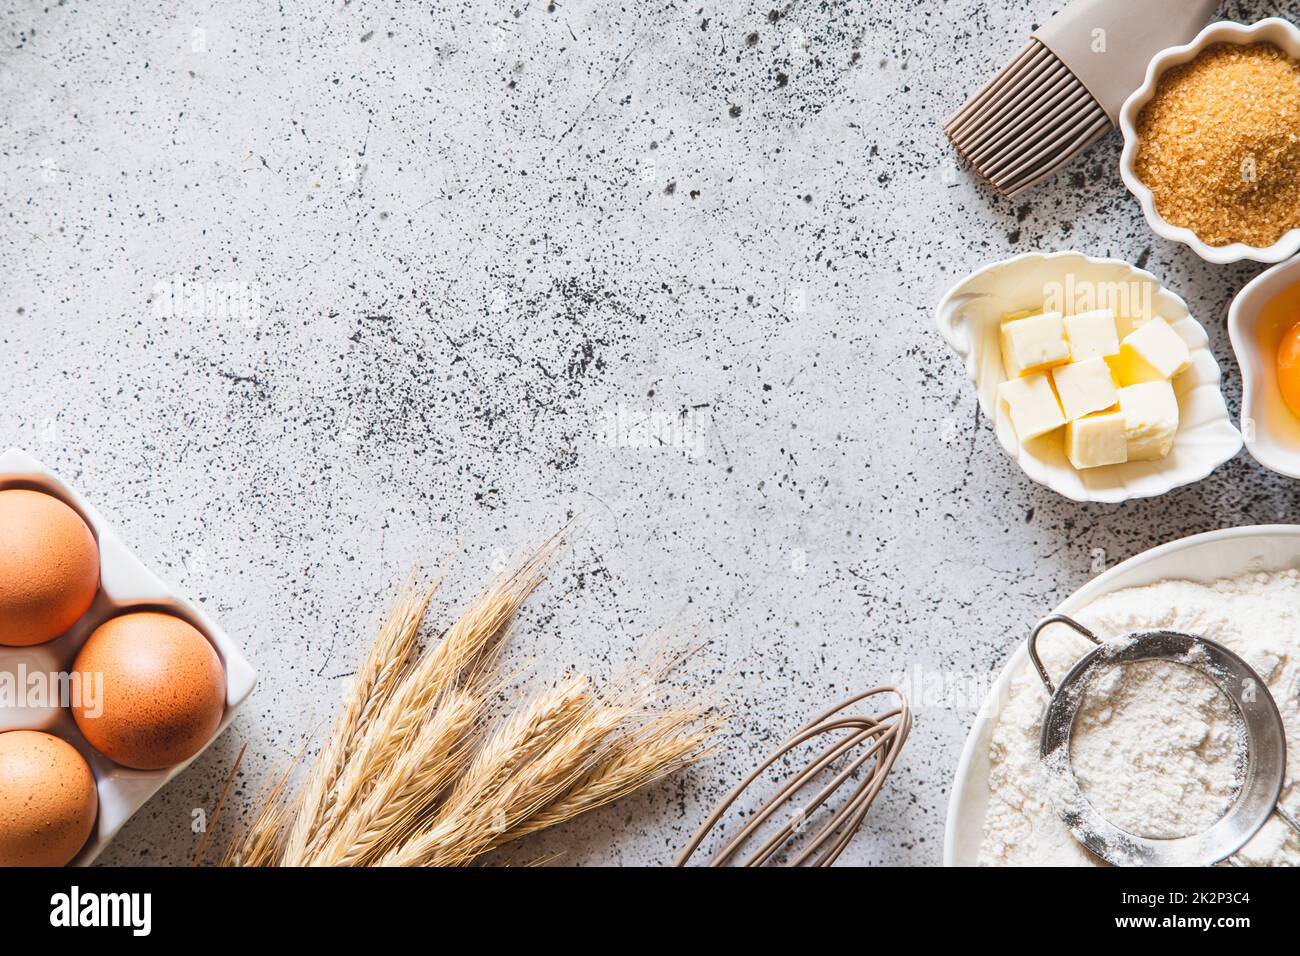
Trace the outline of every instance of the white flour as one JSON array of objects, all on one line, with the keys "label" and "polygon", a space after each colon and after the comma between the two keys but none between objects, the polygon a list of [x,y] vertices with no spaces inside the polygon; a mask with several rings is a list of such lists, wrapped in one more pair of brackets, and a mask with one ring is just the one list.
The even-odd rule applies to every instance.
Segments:
[{"label": "white flour", "polygon": [[[1203,674],[1170,662],[1144,662],[1108,671],[1090,688],[1073,729],[1072,766],[1088,799],[1110,820],[1125,829],[1153,837],[1179,836],[1201,831],[1223,814],[1236,794],[1243,755],[1237,711]],[[1258,574],[1206,585],[1169,580],[1104,596],[1076,616],[1103,640],[1138,631],[1164,629],[1200,635],[1232,648],[1261,674],[1281,710],[1288,738],[1288,768],[1300,765],[1300,705],[1296,694],[1300,680],[1300,572],[1290,570],[1274,574]],[[1047,692],[1029,662],[1014,677],[991,739],[990,795],[980,854],[981,865],[1097,865],[1097,861],[1072,838],[1048,801],[1038,748]],[[1300,865],[1300,838],[1275,817],[1236,858],[1254,864]],[[1065,627],[1053,627],[1041,635],[1038,649],[1048,672],[1058,678],[1092,645]],[[1294,808],[1297,789],[1289,772],[1282,802]]]},{"label": "white flour", "polygon": [[1069,759],[1083,794],[1108,821],[1131,833],[1150,838],[1175,838],[1205,831],[1227,812],[1239,789],[1244,772],[1246,753],[1243,724],[1234,705],[1207,676],[1193,668],[1165,661],[1144,661],[1110,668],[1087,689],[1075,721]]}]

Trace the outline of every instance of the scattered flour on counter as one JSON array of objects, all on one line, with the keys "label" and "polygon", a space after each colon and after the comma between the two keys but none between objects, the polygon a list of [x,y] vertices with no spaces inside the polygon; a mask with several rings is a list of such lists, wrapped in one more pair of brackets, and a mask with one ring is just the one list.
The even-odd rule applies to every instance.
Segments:
[{"label": "scattered flour on counter", "polygon": [[[1108,819],[1127,830],[1153,837],[1176,837],[1205,830],[1228,809],[1238,789],[1245,754],[1239,713],[1205,675],[1177,663],[1149,661],[1108,669],[1088,688],[1074,727],[1070,762],[1085,794]],[[1167,581],[1105,595],[1076,616],[1104,640],[1139,631],[1165,629],[1200,635],[1229,647],[1251,664],[1266,682],[1282,713],[1288,740],[1288,768],[1300,766],[1300,704],[1296,694],[1300,676],[1300,572],[1292,570],[1271,574],[1255,574],[1205,585],[1184,581]],[[1048,694],[1027,660],[1012,681],[991,738],[990,794],[980,854],[981,865],[1096,865],[1100,863],[1073,839],[1048,800],[1038,743]],[[1258,865],[1300,865],[1300,837],[1275,818],[1237,856],[1238,861]],[[1066,627],[1046,629],[1038,646],[1048,673],[1059,677],[1092,646]],[[1292,808],[1299,794],[1289,773],[1282,801]]]}]

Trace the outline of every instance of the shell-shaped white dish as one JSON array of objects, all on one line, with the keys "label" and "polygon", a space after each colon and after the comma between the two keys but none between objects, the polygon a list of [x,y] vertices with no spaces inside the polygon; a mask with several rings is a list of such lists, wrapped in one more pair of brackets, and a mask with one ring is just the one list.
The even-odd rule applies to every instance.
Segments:
[{"label": "shell-shaped white dish", "polygon": [[1264,467],[1288,477],[1300,478],[1300,420],[1287,408],[1278,388],[1275,357],[1282,332],[1300,319],[1300,258],[1293,258],[1263,272],[1246,285],[1233,300],[1228,315],[1229,336],[1241,370],[1243,387],[1241,426],[1247,450]]},{"label": "shell-shaped white dish", "polygon": [[[1201,480],[1240,451],[1243,439],[1230,420],[1220,386],[1222,376],[1203,327],[1191,316],[1185,301],[1159,284],[1154,276],[1125,262],[1069,252],[1028,253],[983,267],[953,287],[938,304],[937,321],[941,334],[961,357],[978,394],[981,411],[993,422],[1000,444],[1030,478],[1073,500],[1112,503],[1156,495]],[[1067,459],[1058,433],[1020,445],[996,389],[1006,379],[1000,353],[999,326],[1006,315],[1025,310],[1078,312],[1107,305],[1114,307],[1121,338],[1154,315],[1166,319],[1188,344],[1193,365],[1173,381],[1181,418],[1171,453],[1162,461],[1129,463],[1077,471]]]},{"label": "shell-shaped white dish", "polygon": [[1300,31],[1288,21],[1278,18],[1267,18],[1249,26],[1226,21],[1209,24],[1189,44],[1168,48],[1156,54],[1148,66],[1144,84],[1130,95],[1121,109],[1119,117],[1124,143],[1120,164],[1121,175],[1127,187],[1139,201],[1145,217],[1153,232],[1165,239],[1186,244],[1203,259],[1216,264],[1227,264],[1246,259],[1267,263],[1277,263],[1300,251],[1300,229],[1293,229],[1268,248],[1253,247],[1240,242],[1218,247],[1206,244],[1189,229],[1170,224],[1156,211],[1153,193],[1138,177],[1135,170],[1139,141],[1136,125],[1142,109],[1155,94],[1160,76],[1170,68],[1190,61],[1211,45],[1218,43],[1272,43],[1293,57],[1300,59]]},{"label": "shell-shaped white dish", "polygon": [[[1225,529],[1192,536],[1153,548],[1123,562],[1084,585],[1056,608],[1055,613],[1074,615],[1104,595],[1126,588],[1145,586],[1162,580],[1179,579],[1210,583],[1218,579],[1300,566],[1300,525],[1270,525]],[[970,729],[955,772],[949,800],[942,858],[945,866],[977,866],[990,794],[990,745],[999,715],[1015,676],[1031,664],[1022,639],[999,673]],[[1025,637],[1032,624],[1026,621]]]},{"label": "shell-shaped white dish", "polygon": [[[221,722],[204,749],[223,732],[254,688],[257,675],[236,644],[194,604],[165,584],[134,556],[101,515],[85,499],[34,458],[14,448],[0,454],[0,489],[20,487],[42,491],[62,500],[81,515],[97,540],[100,557],[100,585],[92,606],[68,631],[49,643],[27,647],[0,646],[0,673],[65,673],[88,637],[102,622],[132,609],[164,610],[188,621],[209,639],[221,659],[226,676],[226,705]],[[72,865],[90,865],[137,810],[163,786],[183,771],[199,754],[177,765],[157,771],[134,770],[117,764],[95,750],[84,738],[68,711],[60,707],[0,707],[0,732],[19,729],[38,730],[65,739],[83,755],[95,776],[98,799],[96,827]]]}]

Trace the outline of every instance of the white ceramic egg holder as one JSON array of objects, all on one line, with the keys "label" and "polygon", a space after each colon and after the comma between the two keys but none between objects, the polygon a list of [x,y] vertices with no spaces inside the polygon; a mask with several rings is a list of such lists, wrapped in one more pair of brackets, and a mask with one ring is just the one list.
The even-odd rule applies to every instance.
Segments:
[{"label": "white ceramic egg holder", "polygon": [[[254,689],[257,675],[236,644],[197,607],[160,580],[131,553],[100,514],[76,492],[34,458],[15,448],[0,454],[0,489],[27,488],[51,494],[72,507],[86,521],[98,544],[100,560],[100,585],[91,608],[68,631],[50,643],[29,647],[0,647],[0,673],[18,674],[23,664],[27,674],[68,672],[79,649],[97,626],[127,610],[162,610],[187,620],[209,639],[222,661],[226,682],[225,712],[217,729],[203,750],[229,725],[238,709]],[[131,769],[116,764],[89,746],[66,709],[58,707],[0,707],[0,732],[22,729],[41,730],[70,742],[91,765],[98,791],[98,816],[94,831],[71,865],[90,865],[131,817],[154,794],[187,767],[198,754],[182,763],[156,772]]]}]

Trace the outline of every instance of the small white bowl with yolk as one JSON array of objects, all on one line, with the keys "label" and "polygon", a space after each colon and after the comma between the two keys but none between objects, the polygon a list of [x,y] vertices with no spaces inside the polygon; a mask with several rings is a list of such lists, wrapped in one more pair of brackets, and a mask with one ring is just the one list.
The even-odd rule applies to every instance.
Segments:
[{"label": "small white bowl with yolk", "polygon": [[1265,468],[1288,477],[1300,478],[1300,419],[1284,399],[1283,390],[1300,391],[1300,374],[1280,370],[1289,381],[1280,380],[1277,359],[1278,349],[1286,333],[1300,321],[1300,261],[1298,257],[1268,269],[1250,282],[1235,297],[1229,309],[1227,330],[1242,373],[1241,428],[1248,452]]}]

